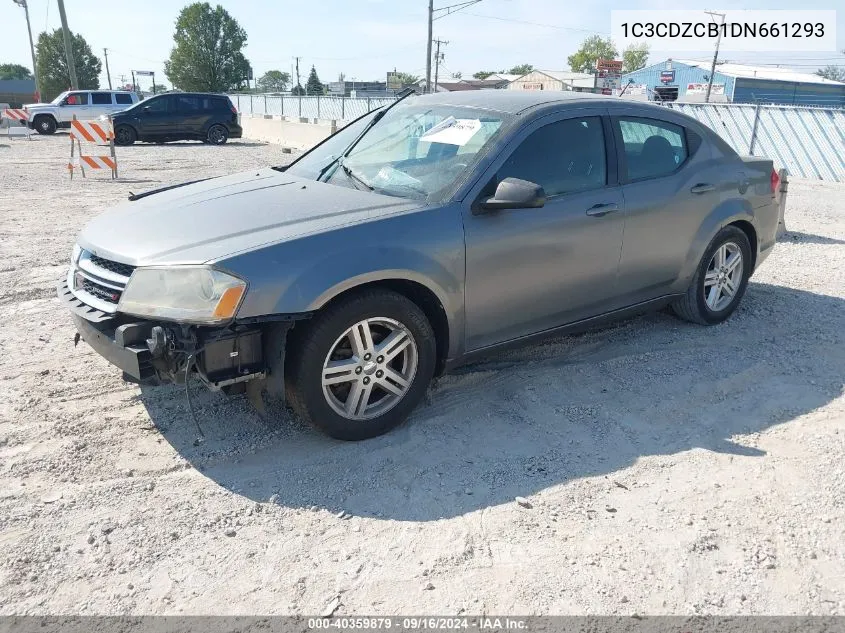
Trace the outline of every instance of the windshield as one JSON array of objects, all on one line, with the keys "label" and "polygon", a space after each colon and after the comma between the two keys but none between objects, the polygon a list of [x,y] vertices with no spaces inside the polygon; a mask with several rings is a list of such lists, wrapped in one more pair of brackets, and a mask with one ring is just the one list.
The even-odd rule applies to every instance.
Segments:
[{"label": "windshield", "polygon": [[[361,140],[348,155],[327,171],[323,179],[331,184],[375,191],[388,195],[424,200],[452,185],[470,168],[483,148],[493,139],[506,120],[506,114],[446,105],[422,106],[410,102],[400,104],[388,111]],[[288,173],[315,180],[324,168],[337,158],[364,128],[376,113],[371,113],[348,126],[290,167]]]}]

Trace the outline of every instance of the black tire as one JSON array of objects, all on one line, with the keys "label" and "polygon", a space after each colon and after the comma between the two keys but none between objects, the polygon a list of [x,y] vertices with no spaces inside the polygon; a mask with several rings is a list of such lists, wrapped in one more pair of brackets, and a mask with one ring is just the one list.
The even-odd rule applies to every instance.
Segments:
[{"label": "black tire", "polygon": [[221,145],[227,142],[229,135],[228,129],[224,125],[216,124],[210,127],[207,134],[206,141],[208,144],[217,145]]},{"label": "black tire", "polygon": [[55,133],[57,128],[57,124],[54,118],[49,115],[37,115],[34,120],[34,128],[39,134],[46,135],[51,135]]},{"label": "black tire", "polygon": [[[713,325],[725,321],[737,308],[745,292],[752,272],[753,258],[749,241],[745,233],[736,226],[727,226],[716,235],[707,248],[688,289],[684,296],[676,300],[671,306],[674,313],[683,320],[703,325]],[[738,289],[728,304],[717,311],[708,306],[705,294],[705,277],[715,253],[725,244],[733,244],[738,247],[742,257],[742,274]]]},{"label": "black tire", "polygon": [[137,140],[137,133],[135,129],[128,125],[119,125],[115,130],[115,144],[121,146],[128,146],[134,144]]},{"label": "black tire", "polygon": [[[289,337],[285,369],[286,399],[297,415],[338,440],[355,441],[372,438],[385,433],[403,422],[424,396],[434,373],[436,362],[436,343],[434,333],[423,311],[409,299],[395,292],[375,289],[364,291],[341,300],[316,315],[311,321],[298,325]],[[337,413],[328,402],[323,390],[322,379],[324,363],[335,343],[348,329],[360,321],[380,317],[395,320],[413,337],[417,351],[416,372],[403,396],[381,415],[368,419],[350,419]]]}]

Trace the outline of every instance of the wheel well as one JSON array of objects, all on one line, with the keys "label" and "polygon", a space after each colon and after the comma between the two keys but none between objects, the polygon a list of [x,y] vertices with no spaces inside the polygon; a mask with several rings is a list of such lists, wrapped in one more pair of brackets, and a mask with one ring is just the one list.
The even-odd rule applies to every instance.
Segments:
[{"label": "wheel well", "polygon": [[752,224],[744,220],[740,220],[730,224],[731,226],[735,226],[745,233],[750,243],[752,256],[752,272],[756,266],[757,250],[757,239],[756,232]]},{"label": "wheel well", "polygon": [[326,305],[330,305],[335,302],[350,295],[366,289],[383,288],[401,294],[416,304],[424,313],[435,333],[437,356],[435,375],[441,374],[444,369],[449,347],[449,325],[445,310],[438,298],[432,291],[425,286],[417,282],[401,279],[386,279],[360,285],[345,291],[330,300]]},{"label": "wheel well", "polygon": [[57,120],[53,114],[49,113],[39,113],[34,116],[33,121],[40,119],[38,118],[43,118],[45,117],[53,120],[53,121],[57,123]]}]

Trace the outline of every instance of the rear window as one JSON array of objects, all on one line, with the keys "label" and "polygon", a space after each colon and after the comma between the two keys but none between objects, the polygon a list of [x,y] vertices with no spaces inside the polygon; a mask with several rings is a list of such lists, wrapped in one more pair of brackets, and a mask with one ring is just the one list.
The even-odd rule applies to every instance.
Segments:
[{"label": "rear window", "polygon": [[91,93],[91,103],[94,105],[112,105],[112,100],[111,93],[99,92]]},{"label": "rear window", "polygon": [[115,100],[117,104],[132,104],[132,99],[130,94],[123,93],[119,93],[115,95]]},{"label": "rear window", "polygon": [[228,98],[224,97],[212,97],[213,107],[214,109],[223,110],[227,110],[231,109],[231,104]]}]

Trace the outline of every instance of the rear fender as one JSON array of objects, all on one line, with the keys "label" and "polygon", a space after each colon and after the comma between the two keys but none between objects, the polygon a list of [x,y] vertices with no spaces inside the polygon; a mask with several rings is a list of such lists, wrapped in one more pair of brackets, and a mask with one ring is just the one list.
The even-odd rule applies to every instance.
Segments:
[{"label": "rear fender", "polygon": [[682,269],[677,286],[677,291],[683,291],[688,287],[708,246],[721,229],[731,223],[742,220],[755,224],[753,212],[749,201],[741,199],[731,199],[723,202],[715,208],[705,219],[700,226],[692,242]]}]

